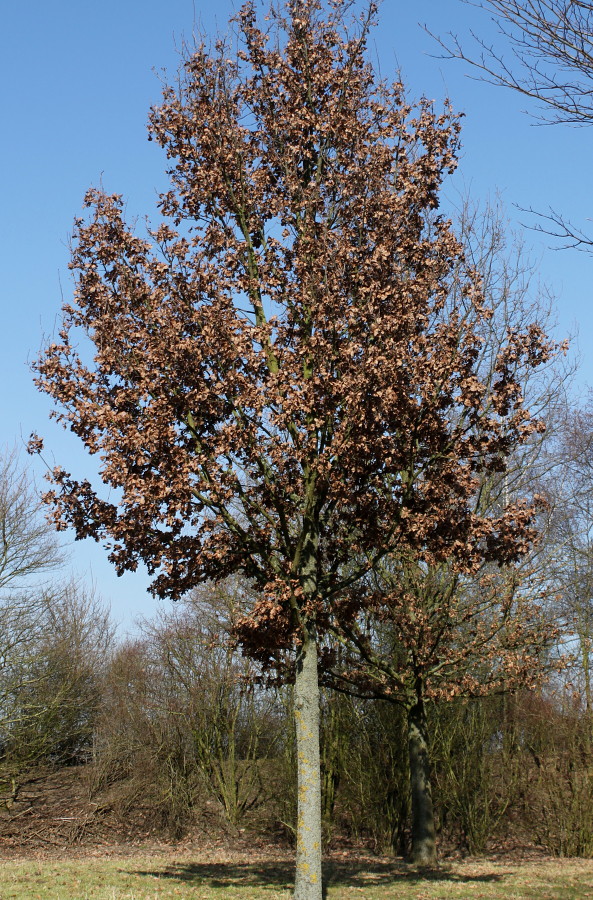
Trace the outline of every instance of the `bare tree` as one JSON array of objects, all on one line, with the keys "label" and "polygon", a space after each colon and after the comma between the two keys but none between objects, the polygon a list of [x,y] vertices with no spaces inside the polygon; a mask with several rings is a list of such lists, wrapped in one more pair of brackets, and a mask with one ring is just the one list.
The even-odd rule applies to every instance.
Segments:
[{"label": "bare tree", "polygon": [[482,51],[478,57],[468,56],[457,38],[453,36],[452,50],[457,58],[463,59],[482,70],[486,78],[496,84],[503,84],[539,102],[540,120],[582,126],[593,125],[593,3],[582,0],[486,0],[481,3],[472,3],[492,13],[500,34],[510,47],[512,54],[511,62],[507,62],[501,52],[493,45],[473,34]]},{"label": "bare tree", "polygon": [[60,546],[55,529],[46,519],[44,509],[28,471],[20,465],[16,451],[4,453],[0,463],[0,782],[9,783],[11,797],[17,788],[15,777],[25,768],[42,759],[56,759],[74,755],[89,741],[92,728],[91,713],[98,696],[97,675],[106,646],[113,634],[107,613],[95,595],[75,582],[53,583],[49,577],[63,565],[65,556]]},{"label": "bare tree", "polygon": [[[475,54],[466,48],[465,42],[455,35],[437,39],[449,57],[463,60],[471,64],[488,82],[510,88],[537,102],[537,111],[533,114],[540,122],[559,123],[585,127],[593,125],[593,3],[588,0],[486,0],[476,3],[471,0],[462,1],[492,13],[502,44],[510,50],[510,60],[495,43],[488,42],[475,32],[471,33],[477,50]],[[593,251],[593,235],[565,218],[562,214],[550,209],[547,213],[536,212],[539,221],[534,228],[562,241],[564,247]]]},{"label": "bare tree", "polygon": [[0,724],[3,775],[18,773],[39,762],[72,762],[80,760],[91,747],[94,722],[99,703],[101,675],[114,634],[108,611],[96,594],[73,581],[51,587],[30,595],[24,603],[6,603],[0,613],[2,629],[2,666],[0,670]]},{"label": "bare tree", "polygon": [[564,624],[564,635],[574,653],[577,668],[571,673],[580,696],[584,698],[584,709],[591,726],[593,736],[593,570],[593,397],[587,403],[566,413],[560,442],[561,466],[548,481],[549,498],[552,510],[551,521],[553,554],[550,563],[553,579],[560,596],[558,605]]},{"label": "bare tree", "polygon": [[28,586],[32,586],[38,576],[55,570],[63,563],[64,557],[58,542],[55,528],[47,522],[40,498],[35,490],[30,474],[20,465],[15,450],[0,456],[0,598],[8,592],[18,591],[21,596]]},{"label": "bare tree", "polygon": [[143,797],[152,806],[150,817],[176,836],[182,834],[205,799],[215,802],[226,822],[236,827],[243,817],[274,797],[279,785],[271,764],[266,765],[286,738],[285,712],[275,693],[258,687],[259,666],[244,656],[229,637],[233,619],[244,612],[243,592],[246,587],[234,578],[222,584],[201,586],[175,608],[140,623],[140,638],[117,648],[110,661],[96,737],[94,788],[100,790],[108,781],[120,781],[125,798]]}]

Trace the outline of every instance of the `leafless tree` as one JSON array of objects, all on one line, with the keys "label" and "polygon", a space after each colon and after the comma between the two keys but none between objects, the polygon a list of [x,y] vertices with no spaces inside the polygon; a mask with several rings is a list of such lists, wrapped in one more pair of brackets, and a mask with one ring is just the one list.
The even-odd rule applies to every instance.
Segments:
[{"label": "leafless tree", "polygon": [[56,583],[54,574],[64,565],[65,557],[53,526],[49,523],[29,472],[21,466],[16,451],[11,451],[0,457],[0,784],[10,785],[8,802],[16,789],[16,775],[40,759],[59,758],[74,754],[89,740],[92,730],[91,709],[98,696],[97,674],[107,645],[113,634],[107,611],[93,593],[74,581]]},{"label": "leafless tree", "polygon": [[34,583],[38,576],[53,571],[63,563],[64,557],[58,542],[55,529],[46,520],[41,501],[34,487],[30,474],[20,465],[16,451],[10,451],[0,456],[0,597],[16,590],[22,595],[23,591]]},{"label": "leafless tree", "polygon": [[[437,40],[448,56],[466,61],[482,74],[485,81],[510,88],[535,101],[538,105],[533,114],[539,122],[583,126],[593,126],[593,3],[588,0],[486,0],[477,3],[472,0],[463,1],[490,13],[497,29],[500,41],[492,42],[471,31],[475,52],[470,51],[465,40],[454,34]],[[564,247],[593,251],[593,235],[587,229],[574,224],[560,213],[551,209],[545,213],[537,212],[538,221],[535,228],[562,241]],[[510,51],[510,56],[504,56],[504,46]]]}]

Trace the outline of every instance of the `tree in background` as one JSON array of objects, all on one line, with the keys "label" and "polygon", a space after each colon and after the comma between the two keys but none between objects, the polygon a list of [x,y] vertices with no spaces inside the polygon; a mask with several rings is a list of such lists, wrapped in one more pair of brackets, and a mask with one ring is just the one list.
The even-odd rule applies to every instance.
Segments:
[{"label": "tree in background", "polygon": [[[509,334],[497,357],[492,384],[482,383],[475,369],[482,337],[465,324],[468,305],[478,322],[488,317],[477,276],[464,265],[462,248],[448,222],[433,216],[442,179],[456,166],[458,124],[448,111],[437,115],[425,101],[414,112],[404,101],[402,85],[377,82],[364,50],[377,10],[372,2],[358,24],[346,24],[349,1],[290,0],[284,8],[272,8],[265,28],[259,28],[252,3],[236,15],[237,47],[223,40],[188,55],[176,87],[165,88],[163,104],[151,113],[150,133],[167,151],[171,188],[159,201],[166,222],[141,239],[124,224],[122,198],[94,190],[86,196],[89,217],[77,222],[71,266],[78,279],[74,301],[64,307],[63,329],[38,362],[38,386],[57,401],[56,417],[101,458],[101,479],[111,492],[102,497],[92,485],[56,467],[49,495],[57,525],[109,545],[111,559],[120,572],[146,562],[158,595],[179,598],[201,582],[242,573],[260,596],[237,629],[245,650],[272,666],[282,654],[293,660],[299,794],[296,900],[321,899],[318,643],[341,598],[391,554],[410,553],[438,566],[446,558],[465,572],[484,559],[510,564],[530,541],[533,510],[523,503],[509,505],[494,517],[484,517],[471,505],[478,478],[503,469],[511,449],[538,427],[529,418],[514,374],[518,358],[535,366],[549,355],[547,341],[538,326]],[[369,592],[351,590],[351,604],[365,603]]]},{"label": "tree in background", "polygon": [[550,620],[541,597],[521,581],[526,572],[515,573],[512,566],[504,565],[498,571],[488,563],[473,574],[459,562],[434,564],[415,553],[387,560],[366,591],[365,612],[349,622],[342,612],[336,631],[342,638],[338,651],[331,647],[324,661],[326,683],[361,697],[383,699],[403,707],[407,717],[412,823],[412,861],[422,865],[433,865],[437,859],[429,750],[431,739],[426,704],[530,688],[540,684],[550,666],[549,651],[558,635],[558,629]]},{"label": "tree in background", "polygon": [[112,633],[107,613],[94,595],[76,583],[58,584],[48,578],[65,562],[55,530],[45,519],[43,505],[26,470],[22,468],[14,452],[5,454],[0,465],[0,781],[10,785],[8,803],[13,802],[21,773],[41,761],[63,762],[74,759],[91,745],[94,712],[98,703],[100,671]]},{"label": "tree in background", "polygon": [[0,613],[5,650],[0,678],[0,728],[2,736],[2,766],[4,776],[15,776],[42,762],[66,765],[84,760],[91,753],[96,716],[100,702],[103,675],[114,634],[107,609],[95,594],[73,581],[48,587],[18,604],[7,604]]},{"label": "tree in background", "polygon": [[39,577],[55,570],[63,563],[63,556],[58,543],[55,530],[45,519],[43,505],[26,470],[20,466],[16,452],[4,452],[0,459],[0,602],[12,594],[18,594],[22,599],[30,588],[39,589]]},{"label": "tree in background", "polygon": [[[543,120],[576,125],[593,124],[593,104],[591,96],[591,87],[593,80],[593,4],[587,0],[484,0],[479,6],[492,13],[501,33],[513,52],[513,63],[507,63],[500,52],[478,38],[482,53],[479,60],[469,60],[496,83],[505,85],[539,102]],[[456,46],[459,56],[466,59],[457,41]]]},{"label": "tree in background", "polygon": [[[457,36],[450,35],[450,40],[437,39],[450,56],[467,61],[483,73],[485,80],[513,89],[539,103],[540,121],[590,127],[593,123],[593,4],[588,0],[485,0],[476,4],[492,14],[503,41],[511,50],[511,62],[507,61],[501,51],[478,36],[472,35],[479,46],[478,56],[474,56],[465,49]],[[536,228],[563,240],[566,246],[592,251],[593,236],[564,218],[560,213],[550,210],[549,214],[538,213],[541,224]]]},{"label": "tree in background", "polygon": [[[325,655],[326,681],[338,689],[366,697],[381,698],[401,706],[407,715],[412,813],[412,860],[431,865],[437,860],[429,755],[430,737],[426,703],[483,696],[538,685],[549,668],[549,651],[559,631],[549,601],[558,588],[551,581],[546,541],[531,544],[522,537],[499,545],[505,554],[514,545],[515,559],[498,557],[490,539],[497,534],[499,518],[511,503],[533,502],[539,481],[541,491],[551,463],[549,446],[557,430],[558,407],[563,406],[570,372],[561,355],[552,354],[545,365],[535,368],[532,361],[518,356],[511,365],[515,387],[542,424],[527,439],[519,435],[510,442],[500,467],[485,469],[476,477],[474,495],[465,495],[478,517],[485,540],[469,541],[464,555],[436,559],[423,548],[398,548],[395,554],[384,557],[363,586],[357,585],[354,591],[366,590],[366,602],[351,607],[358,613],[349,621],[345,612],[335,619],[339,649],[330,645]],[[487,318],[476,316],[471,306],[454,297],[456,307],[464,310],[462,329],[483,338],[476,361],[476,374],[488,390],[496,383],[498,362],[510,334],[530,324],[553,326],[549,297],[532,283],[533,270],[528,256],[521,244],[508,245],[508,228],[499,206],[480,207],[464,202],[457,222],[466,252],[480,274],[490,314]],[[540,516],[542,528],[549,517],[547,510]],[[453,420],[460,412],[452,407],[448,412]],[[467,426],[480,431],[479,421]],[[444,494],[440,504],[453,501]],[[492,414],[486,403],[482,415]]]},{"label": "tree in background", "polygon": [[589,740],[593,740],[593,687],[592,682],[593,656],[593,403],[590,396],[587,402],[566,412],[559,442],[559,465],[546,481],[551,512],[552,545],[549,563],[551,577],[558,593],[557,612],[563,623],[564,638],[576,653],[575,686],[584,700],[584,711],[589,733]]},{"label": "tree in background", "polygon": [[[19,690],[29,683],[29,651],[32,628],[42,604],[43,593],[47,583],[44,577],[61,565],[63,558],[54,529],[45,520],[41,501],[26,470],[20,466],[16,452],[5,451],[0,461],[0,743],[2,755],[5,759],[10,745],[9,732],[18,717],[15,712],[13,703],[14,691]],[[4,764],[2,768],[3,781],[9,780],[15,773]],[[12,794],[16,789],[16,782],[12,781]]]},{"label": "tree in background", "polygon": [[248,814],[256,812],[263,804],[274,806],[278,785],[275,762],[270,762],[285,738],[286,718],[274,692],[266,691],[258,685],[258,667],[230,641],[229,628],[239,588],[230,582],[194,591],[178,608],[141,623],[139,637],[118,647],[111,659],[97,729],[93,792],[98,792],[111,782],[119,782],[124,805],[139,796],[143,806],[151,806],[149,819],[179,837],[199,812],[214,802],[227,826],[237,827]]}]

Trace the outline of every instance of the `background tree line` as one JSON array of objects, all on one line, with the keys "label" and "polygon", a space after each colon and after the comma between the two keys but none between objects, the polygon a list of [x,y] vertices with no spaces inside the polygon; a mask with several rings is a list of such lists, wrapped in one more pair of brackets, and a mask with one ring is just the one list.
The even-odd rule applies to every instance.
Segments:
[{"label": "background tree line", "polygon": [[[64,617],[58,634],[45,619],[12,666],[2,670],[2,801],[9,811],[27,779],[50,767],[79,766],[83,785],[94,800],[109,798],[122,818],[141,809],[148,827],[176,839],[200,826],[235,833],[241,828],[273,840],[293,841],[297,822],[291,685],[267,687],[256,666],[221,638],[221,620],[225,622],[242,586],[236,584],[188,599],[168,613],[143,624],[138,637],[121,643],[114,640],[104,613],[81,594],[69,594],[67,604],[54,606]],[[426,708],[437,839],[443,847],[478,854],[493,846],[536,845],[553,854],[589,856],[593,851],[592,722],[583,687],[589,677],[582,654],[571,659],[570,684],[565,673],[541,688],[479,698],[428,702]],[[364,700],[323,688],[321,710],[322,805],[325,842],[359,841],[379,851],[409,854],[411,845],[411,804],[405,707],[381,700]],[[570,625],[562,637],[574,640]],[[104,643],[100,654],[96,653],[98,638]]]}]

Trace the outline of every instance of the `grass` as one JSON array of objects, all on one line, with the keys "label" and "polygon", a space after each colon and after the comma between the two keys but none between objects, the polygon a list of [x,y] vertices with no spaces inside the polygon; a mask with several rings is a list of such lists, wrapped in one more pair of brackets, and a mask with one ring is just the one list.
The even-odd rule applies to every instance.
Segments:
[{"label": "grass", "polygon": [[[150,855],[143,854],[122,858],[83,858],[64,860],[7,860],[0,862],[0,900],[289,900],[291,893],[292,867],[288,862],[250,856],[246,854],[213,854],[198,851],[190,853]],[[585,900],[593,897],[593,860],[491,861],[477,860],[445,864],[438,870],[421,875],[396,860],[368,860],[361,861],[329,861],[326,867],[327,900],[463,900]]]}]

